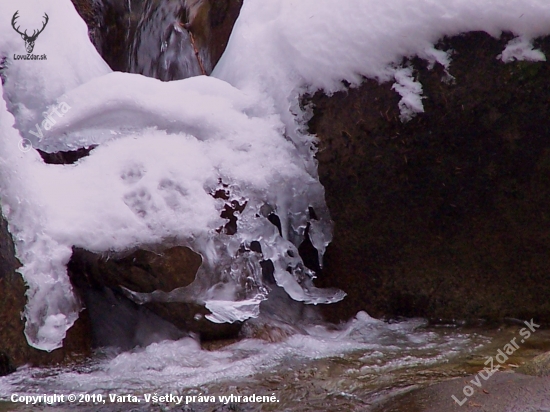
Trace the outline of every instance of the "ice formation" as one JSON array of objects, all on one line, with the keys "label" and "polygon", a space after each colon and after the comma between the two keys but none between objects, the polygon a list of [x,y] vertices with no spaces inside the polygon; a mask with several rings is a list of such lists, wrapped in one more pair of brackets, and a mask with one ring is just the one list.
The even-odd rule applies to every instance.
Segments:
[{"label": "ice formation", "polygon": [[[268,294],[256,253],[247,248],[252,241],[260,241],[263,259],[273,260],[276,280],[293,299],[315,304],[333,302],[344,297],[341,291],[320,291],[313,286],[311,272],[305,268],[297,252],[309,223],[311,241],[321,256],[331,237],[330,219],[324,201],[324,191],[317,178],[314,150],[315,138],[304,131],[309,112],[299,106],[300,95],[321,89],[330,94],[345,87],[342,81],[357,86],[364,77],[397,81],[396,89],[402,96],[405,117],[422,109],[421,88],[408,68],[400,67],[403,57],[418,55],[453,70],[447,52],[433,48],[440,37],[479,29],[497,37],[506,29],[522,39],[508,46],[502,56],[518,45],[524,56],[543,58],[529,47],[531,40],[550,31],[550,4],[545,0],[451,0],[435,3],[429,0],[344,0],[337,2],[326,0],[246,0],[224,55],[211,76],[166,83],[132,74],[112,73],[88,40],[86,27],[69,0],[0,2],[0,15],[11,16],[18,10],[23,27],[39,27],[44,12],[51,21],[37,40],[34,53],[47,55],[47,60],[20,60],[15,57],[25,52],[24,43],[5,18],[0,27],[0,57],[6,57],[0,114],[0,192],[3,212],[14,237],[22,274],[29,286],[25,333],[31,345],[48,351],[60,347],[66,332],[78,316],[80,305],[72,292],[65,268],[74,245],[96,252],[124,251],[142,245],[174,243],[189,246],[203,255],[203,265],[193,285],[161,296],[136,296],[136,299],[195,299],[211,309],[213,322],[240,320],[257,315],[258,304]],[[69,150],[99,143],[89,156],[74,165],[45,165],[30,145],[46,151]],[[226,203],[234,201],[246,206],[238,216],[238,230],[234,236],[218,232],[226,221],[219,217]],[[266,217],[275,212],[281,220],[281,233]],[[221,190],[227,199],[212,196]],[[308,213],[310,207],[315,210],[316,220]]]},{"label": "ice formation", "polygon": [[[247,248],[253,240],[260,243],[263,258],[272,260],[275,269],[274,276],[294,299],[310,303],[329,303],[343,298],[342,291],[318,291],[311,282],[313,273],[304,267],[297,250],[310,220],[309,208],[315,210],[317,220],[311,233],[312,241],[322,249],[330,242],[330,221],[324,202],[324,191],[317,179],[306,170],[305,161],[296,148],[284,135],[284,126],[270,105],[259,104],[257,96],[251,96],[215,77],[200,77],[168,83],[138,75],[110,72],[92,48],[80,58],[79,64],[92,70],[70,83],[57,70],[41,70],[61,54],[70,54],[73,50],[48,47],[48,37],[35,48],[48,55],[47,61],[11,61],[5,72],[4,96],[9,105],[2,104],[2,188],[3,210],[16,243],[17,254],[23,265],[21,272],[30,288],[25,312],[27,337],[30,343],[40,349],[52,350],[60,346],[66,331],[77,319],[80,306],[73,294],[66,270],[73,245],[97,252],[118,252],[145,245],[173,244],[186,245],[203,255],[203,264],[194,283],[173,293],[172,299],[201,302],[212,311],[211,321],[229,322],[257,316],[259,304],[268,295],[268,286],[264,284],[259,258]],[[101,145],[75,165],[45,165],[34,150],[20,150],[22,137],[44,151],[68,150],[93,144]],[[82,37],[73,43],[76,49],[81,41],[91,47],[76,12],[53,1],[44,3],[44,9],[51,17],[51,32],[76,30]],[[220,217],[225,205],[234,201],[246,206],[238,216],[237,233],[231,236],[219,231],[227,221]],[[2,52],[10,57],[21,45],[15,40],[2,43]],[[38,84],[47,84],[50,80],[58,85],[37,95],[33,87]],[[270,213],[276,213],[281,221],[281,231],[267,219]],[[53,26],[55,15],[75,23]],[[7,29],[2,35],[11,40],[13,34]],[[65,67],[68,76],[76,69]],[[214,196],[221,191],[226,199]]]}]

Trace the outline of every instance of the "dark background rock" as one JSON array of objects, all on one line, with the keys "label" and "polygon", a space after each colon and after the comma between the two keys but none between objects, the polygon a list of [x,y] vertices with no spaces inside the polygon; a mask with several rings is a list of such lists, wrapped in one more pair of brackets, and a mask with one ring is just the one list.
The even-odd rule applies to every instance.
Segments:
[{"label": "dark background rock", "polygon": [[[318,157],[320,178],[326,190],[326,199],[335,224],[334,240],[327,250],[324,275],[319,277],[320,285],[339,287],[350,295],[341,303],[323,308],[330,319],[345,319],[362,309],[377,317],[414,316],[449,319],[501,318],[512,317],[550,321],[550,147],[550,68],[548,62],[516,62],[505,64],[496,59],[512,36],[505,34],[499,41],[484,33],[470,33],[465,35],[443,39],[437,47],[442,50],[453,49],[450,73],[456,80],[451,83],[442,82],[446,74],[440,65],[429,71],[426,62],[416,59],[410,61],[423,88],[425,113],[404,124],[399,120],[398,102],[401,97],[391,89],[391,83],[380,84],[368,79],[358,88],[328,96],[317,94],[310,100],[316,105],[309,129],[320,139]],[[550,55],[550,40],[546,38],[535,43],[546,55]]]}]

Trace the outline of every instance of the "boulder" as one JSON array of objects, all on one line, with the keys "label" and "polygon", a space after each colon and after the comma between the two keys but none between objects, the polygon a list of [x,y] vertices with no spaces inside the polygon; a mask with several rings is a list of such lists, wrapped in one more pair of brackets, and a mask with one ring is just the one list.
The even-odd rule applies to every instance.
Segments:
[{"label": "boulder", "polygon": [[[451,63],[448,72],[439,63],[430,69],[428,62],[416,58],[403,61],[414,69],[414,76],[422,84],[424,112],[404,124],[400,119],[398,104],[400,97],[390,84],[366,79],[361,86],[329,96],[319,93],[305,100],[314,105],[310,129],[319,139],[318,161],[320,179],[326,190],[326,200],[335,223],[334,240],[327,250],[323,275],[319,277],[319,287],[336,286],[349,294],[343,302],[323,308],[331,320],[347,319],[361,309],[376,317],[419,316],[437,319],[497,319],[509,317],[550,321],[550,215],[547,209],[550,199],[550,108],[548,104],[550,65],[546,62],[515,61],[506,64],[497,58],[513,35],[506,34],[497,40],[482,31],[441,39],[436,48],[451,52]],[[550,51],[550,38],[535,40],[535,46],[548,55]]]},{"label": "boulder", "polygon": [[[474,410],[488,412],[514,411],[521,412],[541,411],[550,409],[550,378],[535,377],[505,372],[497,372],[485,381],[477,376],[469,376],[453,379],[405,394],[396,398],[392,398],[382,406],[373,409],[377,412],[457,412],[467,410]],[[470,381],[477,382],[476,377],[480,382],[481,387],[477,386]],[[464,393],[472,396],[467,397]]]},{"label": "boulder", "polygon": [[139,249],[123,257],[110,257],[75,248],[68,269],[71,280],[86,309],[91,325],[93,346],[114,346],[124,349],[130,349],[138,345],[143,346],[165,339],[178,339],[191,333],[195,333],[203,340],[232,338],[236,336],[240,329],[240,324],[219,324],[211,322],[204,317],[210,313],[204,306],[195,303],[177,302],[151,302],[139,305],[128,296],[128,291],[140,293],[151,293],[155,291],[170,292],[175,289],[187,286],[194,281],[198,269],[202,262],[202,257],[187,247],[175,246],[158,252]]},{"label": "boulder", "polygon": [[550,376],[550,352],[547,352],[537,356],[531,360],[520,366],[516,371],[519,373],[533,376],[546,377]]}]

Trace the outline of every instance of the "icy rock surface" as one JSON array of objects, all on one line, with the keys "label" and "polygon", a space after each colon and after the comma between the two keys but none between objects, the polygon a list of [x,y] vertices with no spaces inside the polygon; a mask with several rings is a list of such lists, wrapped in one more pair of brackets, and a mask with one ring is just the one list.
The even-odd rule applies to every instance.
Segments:
[{"label": "icy rock surface", "polygon": [[[296,253],[309,222],[311,241],[321,255],[331,239],[330,220],[316,170],[314,137],[304,131],[309,112],[299,104],[300,95],[320,89],[330,93],[361,82],[363,76],[383,80],[397,80],[396,89],[403,97],[404,119],[422,109],[421,88],[407,68],[399,67],[403,57],[416,55],[452,68],[448,52],[434,49],[434,43],[443,36],[480,29],[498,37],[504,29],[518,35],[519,49],[527,58],[543,58],[529,47],[531,39],[550,32],[550,4],[545,0],[505,0],[501,1],[453,0],[436,3],[430,0],[344,0],[337,2],[326,0],[246,0],[226,51],[210,78],[200,77],[167,83],[130,74],[112,73],[89,42],[85,26],[69,0],[0,2],[0,15],[11,16],[19,9],[21,27],[32,30],[41,26],[45,12],[51,21],[36,41],[34,53],[48,55],[46,60],[22,60],[15,57],[25,53],[24,43],[5,17],[0,26],[0,57],[6,58],[2,68],[4,102],[0,104],[0,190],[2,209],[14,237],[22,274],[29,286],[25,333],[31,345],[49,351],[61,346],[65,333],[77,318],[80,305],[72,292],[65,268],[74,245],[95,252],[123,251],[142,245],[168,243],[188,246],[203,256],[203,264],[193,285],[164,295],[134,296],[138,299],[192,300],[202,302],[212,310],[212,321],[240,320],[257,315],[258,305],[270,292],[263,279],[258,255],[250,250],[250,242],[259,241],[263,259],[273,260],[275,281],[294,299],[314,304],[334,302],[344,297],[341,291],[318,291],[311,282],[313,276]],[[101,145],[75,165],[45,165],[32,146],[50,152],[94,145]],[[237,233],[231,236],[220,230],[227,221],[219,216],[226,206],[234,201],[246,207],[237,213]],[[267,220],[272,212],[281,219],[281,232]],[[309,207],[314,209],[317,221],[308,216]],[[225,199],[213,195],[220,191],[226,192]],[[509,53],[518,44],[511,44],[503,54]]]}]

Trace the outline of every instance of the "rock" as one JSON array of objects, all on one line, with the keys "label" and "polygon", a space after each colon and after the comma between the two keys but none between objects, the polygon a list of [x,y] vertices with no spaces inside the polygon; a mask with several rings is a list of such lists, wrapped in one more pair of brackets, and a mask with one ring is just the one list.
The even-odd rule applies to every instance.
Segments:
[{"label": "rock", "polygon": [[[550,406],[550,378],[532,377],[514,373],[497,372],[486,381],[480,379],[483,387],[479,388],[470,382],[475,377],[471,376],[449,380],[423,389],[413,391],[395,399],[391,399],[387,404],[375,409],[375,412],[448,412],[470,410],[476,410],[486,412],[501,412],[505,411],[526,412],[548,410]],[[474,394],[470,397],[466,397],[463,392],[466,386],[471,387]],[[459,404],[451,397],[455,396]]]},{"label": "rock", "polygon": [[91,343],[88,338],[89,332],[86,316],[79,319],[69,331],[64,341],[64,347],[53,351],[49,353],[35,349],[29,346],[24,335],[24,321],[22,315],[26,302],[26,286],[20,274],[16,272],[21,263],[15,258],[14,246],[5,221],[2,217],[0,223],[0,297],[0,343],[0,376],[14,371],[14,368],[27,364],[38,366],[43,365],[50,365],[69,362],[86,356],[90,353]]},{"label": "rock", "polygon": [[543,377],[550,376],[550,352],[546,352],[546,353],[539,355],[517,368],[516,372],[527,375]]},{"label": "rock", "polygon": [[50,164],[73,164],[82,158],[88,156],[91,151],[96,147],[94,144],[93,146],[82,148],[72,151],[61,151],[52,153],[48,153],[38,149],[36,149],[42,158],[45,163]]},{"label": "rock", "polygon": [[3,353],[5,352],[0,352],[0,376],[4,376],[14,372],[16,370],[7,354]]},{"label": "rock", "polygon": [[140,306],[129,298],[122,288],[139,293],[150,293],[157,290],[167,292],[187,286],[193,282],[203,259],[189,248],[176,246],[157,253],[145,250],[138,250],[124,257],[108,258],[75,247],[68,269],[71,281],[84,304],[92,326],[92,337],[94,346],[114,346],[124,349],[129,349],[138,345],[142,346],[165,339],[179,339],[191,332],[199,335],[203,340],[232,338],[238,334],[241,324],[218,324],[210,322],[204,316],[210,313],[204,306],[195,303],[173,302],[150,302]]},{"label": "rock", "polygon": [[[546,210],[550,199],[550,109],[548,105],[550,66],[547,62],[514,62],[506,64],[496,59],[512,36],[508,34],[497,40],[484,33],[476,32],[441,40],[436,48],[453,51],[449,73],[455,78],[452,82],[440,64],[430,70],[426,61],[410,59],[416,79],[423,85],[425,111],[406,123],[400,122],[398,104],[400,97],[389,83],[380,84],[368,79],[359,87],[329,96],[319,93],[308,100],[315,104],[309,130],[319,138],[318,162],[320,179],[326,190],[326,200],[335,224],[334,239],[326,252],[324,273],[319,277],[318,287],[335,286],[349,294],[343,302],[323,308],[330,320],[346,319],[363,309],[374,317],[419,316],[437,319],[500,319],[506,317],[550,321],[550,260],[550,216]],[[534,43],[546,54],[550,54],[550,38],[542,38]]]}]

